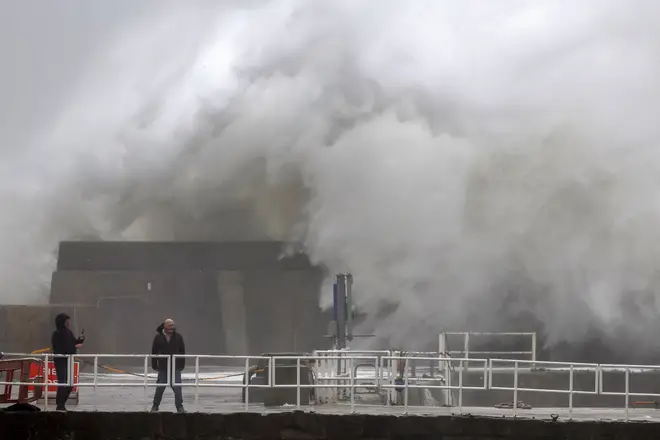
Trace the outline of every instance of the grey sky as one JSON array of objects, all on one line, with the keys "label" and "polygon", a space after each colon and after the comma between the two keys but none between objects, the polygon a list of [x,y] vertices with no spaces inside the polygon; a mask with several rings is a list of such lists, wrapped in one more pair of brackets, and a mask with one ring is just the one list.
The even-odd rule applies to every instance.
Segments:
[{"label": "grey sky", "polygon": [[0,73],[0,138],[4,150],[24,147],[31,130],[51,117],[72,83],[76,81],[81,67],[87,58],[103,40],[109,38],[127,20],[140,15],[146,10],[147,3],[123,0],[119,1],[87,0],[42,1],[28,0],[2,0],[0,18],[0,52],[2,59]]}]

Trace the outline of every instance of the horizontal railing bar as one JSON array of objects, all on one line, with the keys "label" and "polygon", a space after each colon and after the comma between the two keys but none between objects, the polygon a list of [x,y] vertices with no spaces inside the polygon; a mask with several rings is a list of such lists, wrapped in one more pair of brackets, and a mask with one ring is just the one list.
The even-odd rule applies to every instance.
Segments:
[{"label": "horizontal railing bar", "polygon": [[442,335],[461,336],[465,335],[476,336],[531,336],[537,334],[534,332],[443,332]]}]

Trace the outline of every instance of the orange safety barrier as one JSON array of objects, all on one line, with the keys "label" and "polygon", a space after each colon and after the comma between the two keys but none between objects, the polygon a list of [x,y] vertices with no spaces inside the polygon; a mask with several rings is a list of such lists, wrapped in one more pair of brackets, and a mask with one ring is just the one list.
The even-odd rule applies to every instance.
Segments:
[{"label": "orange safety barrier", "polygon": [[[0,376],[3,382],[12,382],[17,375],[18,382],[25,383],[31,382],[36,383],[43,383],[43,376],[31,375],[31,369],[36,368],[38,372],[43,363],[39,359],[24,358],[22,359],[0,360]],[[3,394],[0,394],[0,403],[6,404],[19,403],[29,403],[39,400],[43,394],[43,386],[35,386],[19,385],[18,396],[13,398],[12,390],[15,385],[5,384]]]},{"label": "orange safety barrier", "polygon": [[[78,387],[74,385],[79,384],[79,374],[80,362],[74,362],[73,381],[74,386],[70,395],[70,399],[76,401],[78,396]],[[32,364],[30,368],[30,381],[34,378],[41,378],[42,383],[44,375],[43,366],[43,362],[39,362],[39,364]],[[58,383],[54,362],[49,360],[47,374],[48,380],[48,384],[54,384]],[[55,398],[58,386],[47,386],[47,391],[49,394],[49,398]],[[34,387],[30,386],[29,388],[31,391]]]}]

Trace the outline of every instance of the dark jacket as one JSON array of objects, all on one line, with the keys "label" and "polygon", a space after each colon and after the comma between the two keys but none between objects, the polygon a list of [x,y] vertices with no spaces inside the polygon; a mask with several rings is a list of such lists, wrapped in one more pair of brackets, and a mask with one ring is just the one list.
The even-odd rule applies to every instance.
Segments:
[{"label": "dark jacket", "polygon": [[[162,323],[156,328],[157,334],[153,340],[152,349],[152,354],[157,355],[185,355],[185,346],[183,338],[180,334],[175,331],[168,342],[163,330],[164,330],[164,324]],[[167,358],[152,358],[152,369],[159,371],[167,371]],[[176,369],[180,371],[185,368],[185,358],[176,358]]]},{"label": "dark jacket", "polygon": [[[66,313],[61,313],[55,318],[56,330],[52,333],[51,346],[54,354],[67,354],[71,355],[77,353],[76,345],[83,342],[82,338],[76,338],[71,331],[71,330],[65,327],[65,323],[70,318]],[[66,362],[66,359],[62,357],[56,357],[53,361],[60,363]]]}]

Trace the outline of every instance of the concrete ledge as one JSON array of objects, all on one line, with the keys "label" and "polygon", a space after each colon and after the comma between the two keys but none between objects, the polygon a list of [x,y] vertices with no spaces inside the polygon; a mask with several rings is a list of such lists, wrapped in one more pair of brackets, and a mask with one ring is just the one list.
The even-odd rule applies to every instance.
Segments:
[{"label": "concrete ledge", "polygon": [[589,422],[556,422],[518,419],[463,417],[446,417],[375,415],[336,415],[296,412],[263,414],[253,413],[213,414],[191,413],[185,414],[163,413],[73,412],[65,413],[47,412],[21,413],[0,412],[0,438],[15,440],[130,440],[136,439],[183,440],[264,440],[275,439],[298,440],[368,440],[383,439],[502,440],[506,439],[545,440],[625,440],[658,438],[660,423]]}]

